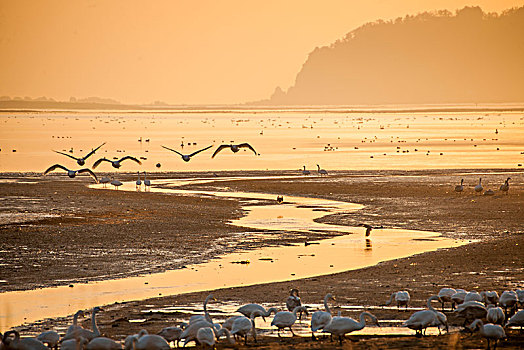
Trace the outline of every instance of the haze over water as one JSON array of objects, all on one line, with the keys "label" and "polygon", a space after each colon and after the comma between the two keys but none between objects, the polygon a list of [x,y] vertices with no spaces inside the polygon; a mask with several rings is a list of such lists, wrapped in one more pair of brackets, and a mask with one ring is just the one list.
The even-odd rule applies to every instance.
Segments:
[{"label": "haze over water", "polygon": [[[72,169],[79,168],[75,161],[51,150],[67,152],[72,148],[74,156],[83,156],[103,142],[108,142],[87,161],[86,166],[90,167],[100,157],[112,158],[127,155],[146,158],[141,166],[132,162],[124,163],[120,172],[148,171],[290,170],[299,169],[304,165],[311,170],[316,170],[316,164],[327,170],[471,168],[521,168],[517,165],[524,163],[524,112],[427,112],[379,113],[345,112],[338,110],[297,110],[284,110],[148,111],[112,112],[103,111],[53,112],[0,112],[0,172],[41,172],[57,162]],[[212,152],[221,144],[248,142],[261,154],[257,157],[250,151],[242,151],[236,154],[224,149],[212,160]],[[210,145],[215,147],[197,155],[187,164],[176,154],[162,148],[161,144],[187,154]],[[110,172],[114,170],[108,162],[97,167],[96,172]]]}]

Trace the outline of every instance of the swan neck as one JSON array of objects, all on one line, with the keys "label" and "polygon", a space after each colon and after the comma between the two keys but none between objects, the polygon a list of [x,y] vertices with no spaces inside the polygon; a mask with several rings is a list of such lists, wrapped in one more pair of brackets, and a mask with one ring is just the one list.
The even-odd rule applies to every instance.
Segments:
[{"label": "swan neck", "polygon": [[99,330],[96,323],[96,312],[97,311],[93,310],[92,315],[92,328],[94,333],[98,335],[100,334]]},{"label": "swan neck", "polygon": [[329,312],[327,313],[331,314],[331,311],[328,304],[329,294],[325,296],[324,300],[324,304],[326,312]]},{"label": "swan neck", "polygon": [[393,299],[396,294],[397,293],[392,293],[389,299],[386,303],[386,305],[390,305],[393,300]]}]

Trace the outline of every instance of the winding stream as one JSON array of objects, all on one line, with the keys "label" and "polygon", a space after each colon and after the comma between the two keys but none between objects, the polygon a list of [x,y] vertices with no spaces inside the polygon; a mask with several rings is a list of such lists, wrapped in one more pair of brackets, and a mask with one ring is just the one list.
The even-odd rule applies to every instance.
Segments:
[{"label": "winding stream", "polygon": [[[65,286],[24,291],[1,293],[0,331],[4,331],[14,326],[45,318],[69,315],[80,309],[86,309],[94,306],[182,293],[303,278],[355,269],[376,264],[380,262],[444,248],[460,246],[467,243],[445,238],[434,232],[389,229],[374,229],[369,240],[364,238],[364,228],[317,223],[312,220],[328,214],[360,210],[361,205],[323,199],[286,196],[284,204],[250,206],[249,201],[242,207],[247,211],[247,215],[231,223],[244,228],[301,232],[338,232],[344,235],[315,242],[309,245],[298,245],[264,248],[228,254],[201,264],[190,265],[186,268],[133,277],[80,284],[75,284],[73,288]],[[217,182],[217,179],[176,180],[155,180],[153,184],[163,186],[150,188],[152,192],[163,192],[178,195],[217,196],[230,198],[275,200],[276,194],[179,190],[175,188],[184,185]],[[135,182],[124,183],[121,189],[135,191]],[[238,177],[234,178],[223,178],[224,181],[254,179]],[[246,234],[246,239],[252,237],[253,233]],[[102,189],[101,185],[91,186]]]}]

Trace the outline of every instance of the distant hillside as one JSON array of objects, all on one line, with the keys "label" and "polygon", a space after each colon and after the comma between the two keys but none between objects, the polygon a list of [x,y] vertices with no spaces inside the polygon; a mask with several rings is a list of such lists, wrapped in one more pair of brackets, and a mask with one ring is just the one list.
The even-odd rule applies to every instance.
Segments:
[{"label": "distant hillside", "polygon": [[330,46],[317,48],[311,53],[296,78],[295,85],[286,92],[278,88],[270,99],[261,103],[280,105],[351,105],[376,104],[482,103],[524,102],[524,7],[506,11],[500,15],[483,13],[479,7],[466,7],[455,14],[445,11],[408,16],[389,22],[379,21],[361,26]]},{"label": "distant hillside", "polygon": [[78,98],[71,97],[69,101],[57,101],[51,98],[43,97],[36,98],[24,97],[25,98],[16,97],[12,99],[8,96],[0,96],[0,109],[20,110],[41,109],[55,109],[59,110],[64,109],[132,109],[140,108],[138,106],[124,105],[115,100],[95,97],[82,98],[76,99]]}]

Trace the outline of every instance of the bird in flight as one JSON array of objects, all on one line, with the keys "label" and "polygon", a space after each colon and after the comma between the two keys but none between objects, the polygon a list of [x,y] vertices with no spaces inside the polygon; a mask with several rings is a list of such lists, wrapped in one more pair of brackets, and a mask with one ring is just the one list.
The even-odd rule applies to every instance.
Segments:
[{"label": "bird in flight", "polygon": [[44,173],[44,175],[47,175],[48,173],[53,171],[58,168],[61,169],[65,170],[70,178],[75,178],[77,174],[84,173],[89,173],[95,180],[98,184],[98,180],[96,174],[89,169],[86,168],[77,170],[71,170],[59,164],[55,164],[47,169]]},{"label": "bird in flight", "polygon": [[110,162],[114,168],[120,168],[122,164],[121,163],[125,160],[129,159],[134,161],[140,165],[142,164],[142,162],[136,158],[131,156],[126,156],[122,158],[121,159],[112,161],[106,158],[105,157],[97,160],[93,165],[93,169],[94,169],[104,161]]},{"label": "bird in flight", "polygon": [[257,153],[253,147],[247,143],[244,143],[240,144],[230,144],[228,145],[224,144],[219,146],[215,151],[212,156],[213,159],[221,150],[222,150],[226,148],[230,148],[233,153],[237,153],[241,148],[247,148],[253,151],[256,156],[257,154]]},{"label": "bird in flight", "polygon": [[204,148],[196,151],[190,154],[186,155],[179,152],[173,149],[164,146],[160,146],[166,149],[176,153],[182,157],[182,158],[185,162],[189,162],[191,158],[192,157],[197,154],[206,150],[212,147],[212,145],[209,146]]},{"label": "bird in flight", "polygon": [[368,224],[367,224],[362,223],[357,226],[365,227],[366,228],[366,232],[365,236],[367,237],[370,236],[372,229],[376,228],[380,229],[384,227],[383,226],[375,227]]},{"label": "bird in flight", "polygon": [[100,148],[107,143],[104,142],[104,143],[94,149],[85,156],[80,158],[73,156],[69,154],[58,151],[53,151],[55,152],[66,156],[76,160],[77,164],[81,166],[83,166],[84,165],[86,160]]}]

